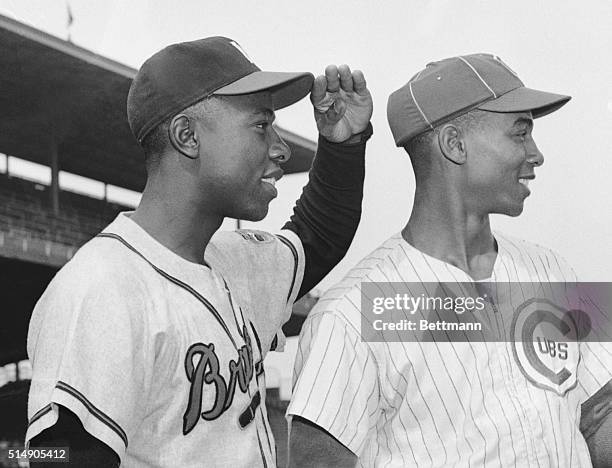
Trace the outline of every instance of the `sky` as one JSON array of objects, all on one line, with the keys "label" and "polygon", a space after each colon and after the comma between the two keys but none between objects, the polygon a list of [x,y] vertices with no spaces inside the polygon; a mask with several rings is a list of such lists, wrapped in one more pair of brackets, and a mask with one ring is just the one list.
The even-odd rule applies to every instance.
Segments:
[{"label": "sky", "polygon": [[[574,96],[571,102],[558,112],[535,122],[534,137],[545,158],[544,166],[538,169],[523,213],[519,218],[493,217],[493,228],[532,241],[557,251],[570,262],[584,281],[608,281],[612,279],[612,185],[609,180],[612,173],[612,62],[609,58],[612,44],[612,1],[592,0],[588,2],[515,0],[511,1],[392,0],[386,1],[346,0],[294,2],[285,0],[237,1],[179,1],[109,0],[102,2],[70,0],[73,22],[69,32],[73,43],[136,68],[153,53],[170,43],[221,34],[237,40],[263,70],[322,72],[328,63],[345,63],[364,72],[374,99],[374,135],[368,144],[362,221],[347,257],[318,287],[322,291],[341,279],[352,265],[405,225],[411,211],[414,179],[406,153],[395,147],[386,120],[386,98],[428,62],[459,54],[488,52],[498,55],[515,70],[528,86]],[[62,38],[68,37],[66,0],[0,0],[0,12]],[[284,223],[307,178],[303,175],[287,176],[277,184],[281,195],[272,203],[270,215],[258,228],[275,231]],[[277,121],[286,129],[315,140],[317,131],[307,98],[291,108],[277,112]]]}]

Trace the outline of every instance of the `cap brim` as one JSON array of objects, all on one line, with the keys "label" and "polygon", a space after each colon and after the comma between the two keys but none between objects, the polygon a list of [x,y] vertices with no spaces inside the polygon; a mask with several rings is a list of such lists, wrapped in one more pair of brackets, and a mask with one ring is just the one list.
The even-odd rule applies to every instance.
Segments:
[{"label": "cap brim", "polygon": [[280,109],[288,106],[304,98],[310,91],[315,77],[310,73],[305,72],[301,73],[277,72],[256,71],[238,80],[215,91],[213,94],[220,95],[238,95],[251,94],[263,91],[270,91],[272,96],[275,109]]},{"label": "cap brim", "polygon": [[556,94],[532,89],[523,87],[520,87],[504,94],[498,98],[484,103],[478,106],[478,109],[494,112],[506,113],[513,112],[532,112],[533,118],[541,117],[557,110],[567,103],[572,98],[569,96]]}]

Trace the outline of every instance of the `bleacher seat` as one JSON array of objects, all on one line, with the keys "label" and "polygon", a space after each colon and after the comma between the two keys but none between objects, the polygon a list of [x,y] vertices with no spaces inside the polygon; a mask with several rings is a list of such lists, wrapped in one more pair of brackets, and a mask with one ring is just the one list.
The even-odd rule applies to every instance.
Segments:
[{"label": "bleacher seat", "polygon": [[59,197],[60,210],[57,214],[53,212],[50,197],[49,188],[28,180],[0,174],[0,231],[25,238],[34,238],[56,242],[67,245],[78,247],[94,236],[109,223],[113,220],[118,213],[130,208],[114,203],[110,203],[105,201],[66,191],[61,191]]}]

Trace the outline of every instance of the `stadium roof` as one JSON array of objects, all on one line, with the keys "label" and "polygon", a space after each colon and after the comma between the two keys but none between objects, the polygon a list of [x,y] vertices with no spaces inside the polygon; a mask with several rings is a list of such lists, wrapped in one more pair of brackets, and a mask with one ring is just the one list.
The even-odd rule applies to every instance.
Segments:
[{"label": "stadium roof", "polygon": [[[125,103],[128,90],[136,70],[9,18],[0,15],[0,151],[41,164],[50,165],[52,148],[57,148],[60,169],[90,178],[141,192],[146,181],[141,151],[130,132],[125,112]],[[279,128],[280,134],[291,147],[293,156],[284,167],[286,174],[309,170],[316,148],[316,143]]]}]

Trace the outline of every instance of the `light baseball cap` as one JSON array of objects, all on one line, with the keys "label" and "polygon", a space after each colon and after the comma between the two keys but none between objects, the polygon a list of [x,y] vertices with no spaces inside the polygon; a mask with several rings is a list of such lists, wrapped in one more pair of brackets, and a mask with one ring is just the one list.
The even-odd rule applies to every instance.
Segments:
[{"label": "light baseball cap", "polygon": [[572,97],[527,88],[512,69],[497,56],[482,53],[449,58],[429,64],[406,84],[391,94],[388,100],[387,113],[388,121],[397,146],[405,146],[412,138],[473,109],[479,109],[493,112],[510,113],[531,111],[534,118],[542,117],[560,108],[569,101]]},{"label": "light baseball cap", "polygon": [[144,62],[131,84],[127,100],[127,114],[130,127],[139,144],[160,123],[193,104],[211,95],[238,95],[251,94],[266,90],[271,93],[275,109],[286,107],[300,100],[309,93],[314,79],[313,74],[306,72],[274,72],[262,71],[252,61],[236,41],[223,37],[210,37],[194,41],[173,44],[158,52]]}]

